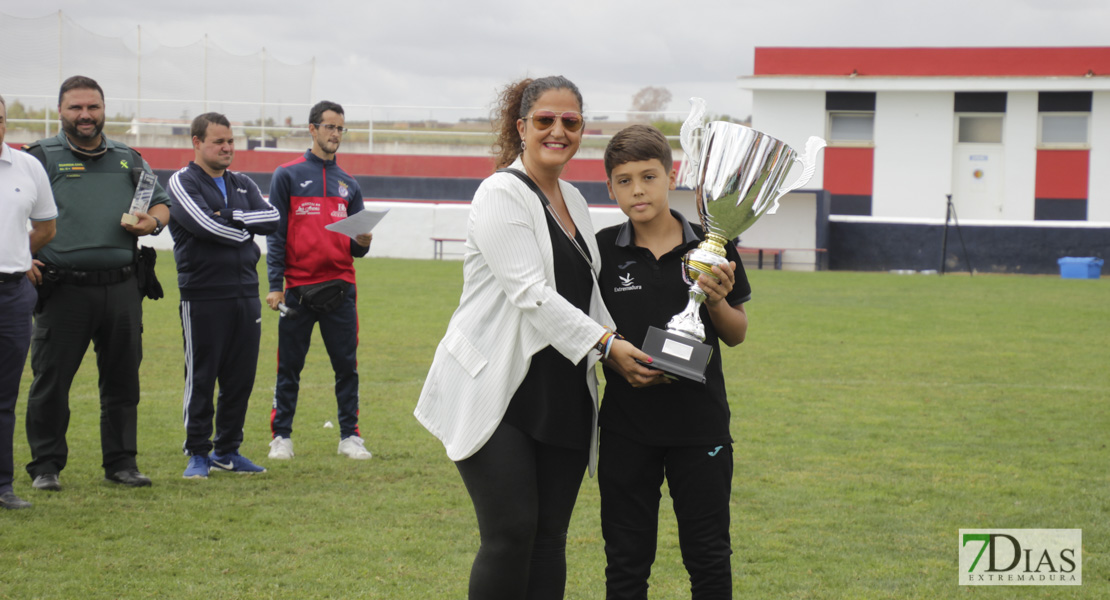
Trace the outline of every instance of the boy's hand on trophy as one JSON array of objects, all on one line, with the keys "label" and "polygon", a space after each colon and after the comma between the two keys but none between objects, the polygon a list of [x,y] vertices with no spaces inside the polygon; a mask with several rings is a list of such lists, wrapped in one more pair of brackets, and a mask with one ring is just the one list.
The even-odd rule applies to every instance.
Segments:
[{"label": "boy's hand on trophy", "polygon": [[731,291],[735,283],[735,262],[712,266],[712,270],[716,278],[711,278],[703,274],[698,277],[698,285],[706,294],[706,298],[705,303],[711,306],[719,304]]}]

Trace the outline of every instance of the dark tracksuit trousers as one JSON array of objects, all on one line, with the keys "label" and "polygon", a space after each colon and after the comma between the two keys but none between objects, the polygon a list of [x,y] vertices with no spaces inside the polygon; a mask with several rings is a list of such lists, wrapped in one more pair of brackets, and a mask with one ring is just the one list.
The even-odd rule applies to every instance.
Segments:
[{"label": "dark tracksuit trousers", "polygon": [[11,489],[14,475],[13,443],[15,424],[15,408],[19,393],[20,382],[31,338],[32,322],[31,316],[37,297],[34,287],[24,276],[14,281],[0,283],[0,494]]},{"label": "dark tracksuit trousers", "polygon": [[283,315],[279,320],[278,349],[278,368],[271,420],[272,436],[291,437],[293,421],[298,400],[300,377],[310,345],[313,329],[317,323],[335,375],[335,394],[338,406],[338,420],[341,438],[358,435],[359,399],[359,383],[357,367],[358,324],[355,286],[351,285],[347,296],[341,305],[327,313],[315,312],[301,305],[297,288],[287,289],[285,296],[286,305],[298,313],[294,316]]},{"label": "dark tracksuit trousers", "polygon": [[[202,300],[183,300],[180,305],[185,357],[185,387],[183,413],[186,435],[184,450],[187,455],[207,455],[214,448],[218,456],[237,452],[242,442],[244,423],[255,379],[261,332],[261,307],[259,299],[255,297]],[[215,436],[212,442],[213,414],[215,412]],[[218,381],[219,398],[212,398]]]},{"label": "dark tracksuit trousers", "polygon": [[657,447],[644,445],[608,430],[602,429],[598,474],[606,557],[606,599],[647,599],[648,580],[655,557],[658,533],[658,516],[662,481],[666,477],[678,525],[680,550],[691,581],[691,597],[695,600],[732,599],[730,524],[729,506],[733,471],[732,446]]},{"label": "dark tracksuit trousers", "polygon": [[70,284],[59,284],[35,317],[32,333],[31,362],[34,377],[28,397],[26,427],[32,458],[26,469],[32,478],[42,474],[59,473],[65,468],[68,454],[66,439],[70,413],[68,393],[91,340],[96,354],[99,382],[102,465],[106,474],[136,468],[137,442],[137,406],[140,397],[139,370],[142,358],[142,296],[134,277],[115,284],[82,286]]}]

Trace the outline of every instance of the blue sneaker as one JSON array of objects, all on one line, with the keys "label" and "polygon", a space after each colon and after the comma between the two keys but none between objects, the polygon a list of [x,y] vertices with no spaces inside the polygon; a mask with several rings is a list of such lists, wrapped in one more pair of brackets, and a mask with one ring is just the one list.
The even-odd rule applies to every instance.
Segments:
[{"label": "blue sneaker", "polygon": [[184,472],[183,477],[187,479],[207,479],[211,466],[210,457],[203,455],[191,455],[189,459],[188,465]]},{"label": "blue sneaker", "polygon": [[255,464],[245,457],[236,452],[222,456],[212,453],[209,457],[212,469],[228,472],[247,473],[258,473],[265,472],[266,469]]}]

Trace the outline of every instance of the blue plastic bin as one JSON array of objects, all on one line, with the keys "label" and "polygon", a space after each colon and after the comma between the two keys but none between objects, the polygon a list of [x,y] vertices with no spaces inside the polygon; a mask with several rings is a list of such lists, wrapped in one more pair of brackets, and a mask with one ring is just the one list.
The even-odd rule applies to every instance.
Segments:
[{"label": "blue plastic bin", "polygon": [[1104,260],[1092,257],[1061,257],[1058,261],[1062,278],[1079,279],[1099,279]]}]

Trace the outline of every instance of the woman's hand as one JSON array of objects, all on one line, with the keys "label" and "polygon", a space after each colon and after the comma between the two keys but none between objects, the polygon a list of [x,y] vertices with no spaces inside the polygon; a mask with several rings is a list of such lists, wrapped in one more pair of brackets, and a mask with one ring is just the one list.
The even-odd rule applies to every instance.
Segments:
[{"label": "woman's hand", "polygon": [[629,342],[622,339],[616,339],[613,343],[606,364],[621,374],[632,387],[645,387],[662,383],[669,383],[670,379],[666,377],[662,371],[645,366],[641,363],[651,364],[652,358]]}]

